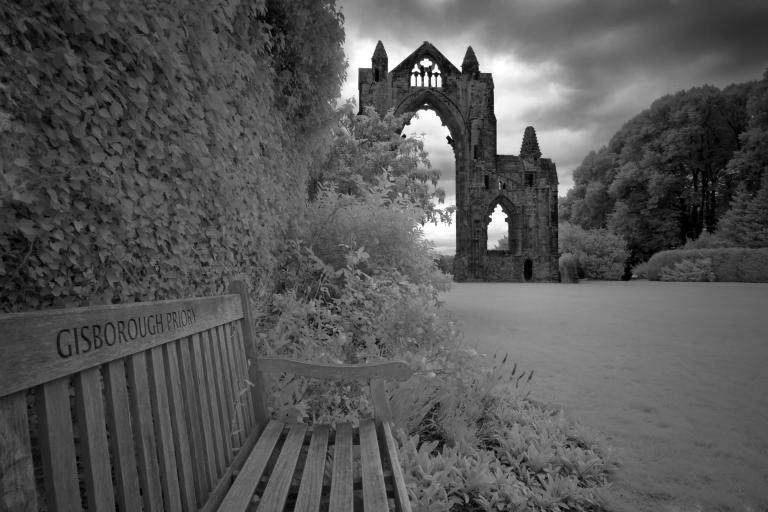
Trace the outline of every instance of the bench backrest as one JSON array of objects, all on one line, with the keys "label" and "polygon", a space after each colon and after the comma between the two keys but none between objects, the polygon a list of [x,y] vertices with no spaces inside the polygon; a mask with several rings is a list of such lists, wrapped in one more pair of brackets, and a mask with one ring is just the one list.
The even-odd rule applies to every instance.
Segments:
[{"label": "bench backrest", "polygon": [[266,421],[262,396],[252,383],[259,378],[248,367],[248,359],[253,360],[252,327],[244,283],[238,282],[230,288],[233,294],[216,297],[92,307],[0,316],[0,510],[99,510],[144,511],[214,509],[231,484],[232,473],[250,449]]}]

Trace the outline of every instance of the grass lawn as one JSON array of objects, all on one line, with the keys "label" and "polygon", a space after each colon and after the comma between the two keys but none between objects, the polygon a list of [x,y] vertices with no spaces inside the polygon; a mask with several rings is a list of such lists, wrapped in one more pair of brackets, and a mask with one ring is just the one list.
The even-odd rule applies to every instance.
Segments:
[{"label": "grass lawn", "polygon": [[634,282],[582,282],[576,285],[552,284],[458,283],[442,298],[460,321],[468,342],[485,353],[507,353],[526,370],[533,369],[532,397],[561,405],[581,423],[602,433],[620,464],[613,487],[604,495],[609,509],[619,511],[768,511],[768,284],[716,283],[669,283],[638,281]]}]

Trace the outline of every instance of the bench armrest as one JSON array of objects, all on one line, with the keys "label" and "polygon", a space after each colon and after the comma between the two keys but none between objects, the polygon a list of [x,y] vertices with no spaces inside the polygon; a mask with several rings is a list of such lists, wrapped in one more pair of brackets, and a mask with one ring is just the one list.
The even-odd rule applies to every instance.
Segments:
[{"label": "bench armrest", "polygon": [[413,372],[407,363],[400,361],[390,361],[361,364],[334,364],[314,363],[274,357],[261,357],[256,360],[257,367],[264,373],[288,372],[298,376],[320,378],[371,379],[380,379],[402,381],[408,380],[412,376]]}]

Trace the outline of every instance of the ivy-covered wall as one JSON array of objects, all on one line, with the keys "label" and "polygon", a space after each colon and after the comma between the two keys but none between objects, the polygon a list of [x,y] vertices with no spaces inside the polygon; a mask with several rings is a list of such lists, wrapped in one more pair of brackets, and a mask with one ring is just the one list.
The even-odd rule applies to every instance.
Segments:
[{"label": "ivy-covered wall", "polygon": [[4,312],[52,306],[97,304],[218,293],[235,274],[248,273],[253,281],[270,279],[284,239],[303,213],[309,165],[321,150],[344,73],[342,16],[332,0],[261,1],[255,0],[57,0],[0,3],[0,306]]}]

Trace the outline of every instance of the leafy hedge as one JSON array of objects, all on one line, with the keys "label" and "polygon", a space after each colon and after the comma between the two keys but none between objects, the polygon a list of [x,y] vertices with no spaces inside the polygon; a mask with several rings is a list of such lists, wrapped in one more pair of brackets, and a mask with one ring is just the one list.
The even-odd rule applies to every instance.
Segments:
[{"label": "leafy hedge", "polygon": [[44,307],[166,298],[219,292],[232,275],[242,272],[268,279],[292,222],[302,211],[309,165],[322,143],[344,72],[342,15],[330,1],[150,0],[139,2],[29,0],[0,4],[0,246],[0,306],[4,312]]},{"label": "leafy hedge", "polygon": [[[672,269],[684,260],[688,260],[691,262],[709,259],[715,280],[731,282],[768,282],[768,248],[755,249],[743,248],[714,248],[710,249],[682,250],[664,251],[654,254],[647,263],[646,275],[649,280],[661,280],[664,269]],[[673,275],[669,271],[668,276]]]}]

